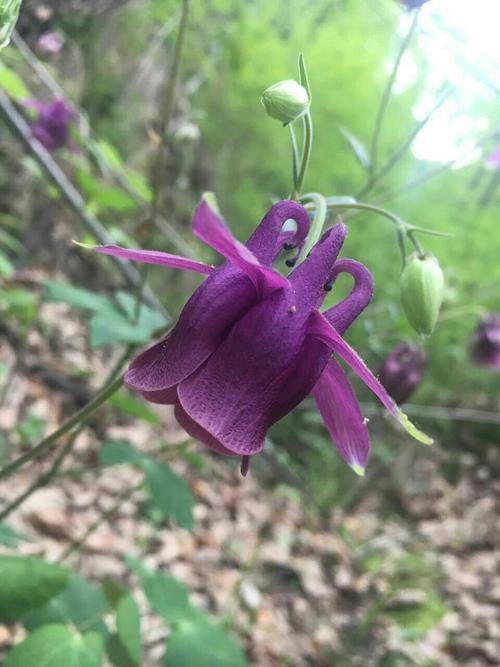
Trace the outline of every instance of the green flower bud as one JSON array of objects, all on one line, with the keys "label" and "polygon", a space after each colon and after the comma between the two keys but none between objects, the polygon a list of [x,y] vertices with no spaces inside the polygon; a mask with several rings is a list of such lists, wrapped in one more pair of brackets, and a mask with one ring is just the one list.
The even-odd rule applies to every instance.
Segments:
[{"label": "green flower bud", "polygon": [[306,89],[295,80],[283,80],[267,88],[262,95],[261,101],[269,116],[287,124],[295,120],[308,110],[310,101]]},{"label": "green flower bud", "polygon": [[401,300],[405,314],[409,322],[418,333],[430,335],[435,326],[443,298],[444,290],[444,276],[437,260],[432,254],[426,253],[422,256],[415,252],[410,258],[401,275]]}]

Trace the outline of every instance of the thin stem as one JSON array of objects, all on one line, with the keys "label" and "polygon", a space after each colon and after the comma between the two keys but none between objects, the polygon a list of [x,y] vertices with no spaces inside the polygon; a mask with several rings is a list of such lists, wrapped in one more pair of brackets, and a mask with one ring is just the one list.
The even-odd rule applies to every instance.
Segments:
[{"label": "thin stem", "polygon": [[[8,506],[4,508],[0,514],[0,522],[4,520],[7,516],[26,500],[33,493],[40,488],[47,485],[57,474],[61,466],[66,458],[70,453],[78,436],[85,428],[85,421],[81,421],[77,429],[72,433],[67,442],[62,448],[49,470],[32,483],[29,487],[12,501]],[[121,372],[123,365],[135,348],[135,345],[129,345],[120,357],[105,381],[104,386],[107,387],[116,379],[117,375]]]},{"label": "thin stem", "polygon": [[370,178],[375,172],[377,163],[379,143],[383,123],[392,93],[393,87],[404,55],[409,45],[417,25],[419,12],[415,11],[410,27],[400,47],[391,73],[383,93],[376,117],[374,127],[370,149]]},{"label": "thin stem", "polygon": [[298,152],[298,148],[296,136],[294,128],[293,123],[289,123],[288,126],[290,137],[292,153],[292,173],[293,185],[290,197],[290,199],[295,199],[297,195],[298,168],[299,157]]},{"label": "thin stem", "polygon": [[409,227],[401,218],[387,210],[372,204],[358,203],[330,203],[326,197],[326,201],[328,208],[335,209],[348,209],[372,212],[386,218],[392,222],[397,226],[406,228]]},{"label": "thin stem", "polygon": [[[0,108],[13,131],[24,144],[31,154],[46,173],[51,181],[56,187],[68,205],[82,222],[101,243],[106,244],[114,243],[113,241],[100,221],[89,213],[82,197],[50,154],[39,142],[33,139],[31,129],[24,119],[18,112],[4,91],[0,89]],[[117,258],[113,258],[128,283],[133,286],[137,286],[140,281],[140,273],[127,262]],[[153,292],[148,288],[144,291],[146,302],[169,319],[168,313]]]},{"label": "thin stem", "polygon": [[392,170],[410,148],[413,142],[418,135],[427,124],[434,114],[444,103],[453,91],[450,86],[442,95],[429,113],[419,122],[415,126],[401,146],[394,152],[380,168],[379,170],[372,174],[365,186],[355,195],[357,199],[364,197],[374,188],[377,183]]},{"label": "thin stem", "polygon": [[314,218],[311,225],[307,240],[302,250],[299,258],[299,262],[303,261],[320,238],[323,229],[327,214],[327,202],[324,196],[318,193],[309,193],[300,198],[303,200],[309,200],[314,203]]},{"label": "thin stem", "polygon": [[77,425],[85,423],[98,408],[123,386],[123,378],[119,377],[107,385],[96,395],[94,399],[81,409],[75,413],[55,431],[42,440],[27,452],[0,470],[0,479],[3,479],[14,472],[27,462],[37,457],[54,444],[64,435],[73,429]]},{"label": "thin stem", "polygon": [[[186,32],[189,13],[189,0],[183,0],[181,17],[176,39],[173,58],[171,68],[165,85],[165,89],[161,111],[159,131],[160,140],[153,169],[153,199],[151,207],[151,219],[154,225],[163,206],[163,195],[164,191],[163,180],[165,169],[165,160],[167,145],[167,138],[170,121],[173,113],[175,98],[175,91],[181,59],[182,49]],[[140,269],[141,279],[137,287],[137,297],[134,318],[135,322],[139,321],[144,289],[147,283],[148,267],[147,264]]]},{"label": "thin stem", "polygon": [[77,550],[80,549],[87,540],[104,522],[113,517],[114,513],[119,510],[119,509],[123,503],[142,487],[143,481],[126,489],[118,497],[115,503],[108,509],[102,512],[102,513],[87,529],[82,536],[71,543],[59,558],[57,562],[60,563],[64,562],[69,556]]},{"label": "thin stem", "polygon": [[304,183],[311,155],[313,139],[313,130],[312,119],[309,108],[303,117],[304,129],[304,142],[300,166],[297,181],[296,192],[297,196],[300,196]]}]

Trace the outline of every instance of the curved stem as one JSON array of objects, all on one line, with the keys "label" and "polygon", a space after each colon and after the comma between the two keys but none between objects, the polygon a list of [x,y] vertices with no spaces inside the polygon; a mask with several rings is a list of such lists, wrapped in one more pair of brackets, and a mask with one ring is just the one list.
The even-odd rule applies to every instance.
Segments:
[{"label": "curved stem", "polygon": [[0,472],[0,479],[7,477],[27,462],[37,457],[43,452],[54,444],[64,435],[73,429],[77,425],[85,423],[95,411],[123,386],[123,378],[119,377],[108,384],[97,394],[95,398],[80,410],[73,414],[68,420],[52,433],[42,440],[38,444],[3,468]]},{"label": "curved stem", "polygon": [[300,166],[297,180],[296,191],[296,195],[300,196],[304,183],[311,155],[313,138],[313,129],[311,113],[308,109],[303,118],[304,128],[304,142]]},{"label": "curved stem", "polygon": [[295,131],[292,123],[289,123],[288,126],[290,137],[292,152],[292,171],[293,185],[290,197],[290,199],[295,199],[297,195],[298,167],[299,159],[297,141]]},{"label": "curved stem", "polygon": [[370,149],[370,177],[372,177],[376,169],[378,154],[379,141],[384,119],[392,93],[393,87],[405,52],[409,45],[417,25],[419,12],[415,11],[410,27],[400,47],[392,70],[383,93],[376,117],[374,127]]},{"label": "curved stem", "polygon": [[314,218],[305,244],[300,254],[299,262],[303,261],[320,238],[323,229],[327,214],[327,202],[324,196],[318,193],[309,193],[300,198],[303,200],[309,200],[314,203]]}]

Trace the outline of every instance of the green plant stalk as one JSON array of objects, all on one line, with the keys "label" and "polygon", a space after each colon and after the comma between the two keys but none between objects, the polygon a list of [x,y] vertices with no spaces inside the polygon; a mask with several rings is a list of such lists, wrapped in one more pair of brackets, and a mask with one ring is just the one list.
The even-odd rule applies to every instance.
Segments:
[{"label": "green plant stalk", "polygon": [[[175,88],[177,83],[183,47],[188,21],[190,4],[190,0],[183,0],[181,16],[174,49],[172,64],[168,78],[166,82],[160,118],[160,125],[159,130],[160,140],[153,169],[153,199],[151,207],[151,223],[155,225],[162,208],[163,202],[163,179],[165,164],[165,157],[167,142],[167,135],[171,118],[173,113],[175,98]],[[134,317],[135,322],[139,321],[143,293],[146,286],[148,270],[148,266],[143,266],[141,270],[141,280],[138,286],[136,307]]]},{"label": "green plant stalk", "polygon": [[392,93],[393,87],[404,55],[410,43],[417,25],[419,12],[415,11],[410,27],[401,45],[392,70],[383,93],[376,117],[374,127],[370,149],[370,179],[373,178],[376,169],[380,136],[385,116]]},{"label": "green plant stalk", "polygon": [[292,180],[293,184],[290,196],[290,199],[295,199],[297,195],[298,165],[299,161],[297,141],[295,131],[293,127],[293,123],[289,123],[288,126],[290,137],[292,153]]},{"label": "green plant stalk", "polygon": [[325,197],[318,193],[308,193],[301,198],[301,200],[308,200],[314,203],[314,218],[306,241],[299,257],[299,262],[303,261],[320,238],[323,229],[327,214],[327,203]]},{"label": "green plant stalk", "polygon": [[300,197],[309,165],[312,150],[313,136],[313,127],[311,114],[308,109],[303,117],[304,129],[304,141],[302,155],[295,189],[296,193],[296,197]]},{"label": "green plant stalk", "polygon": [[52,433],[42,440],[27,452],[0,470],[0,479],[6,478],[27,462],[36,458],[42,453],[53,445],[64,435],[80,424],[84,424],[92,415],[95,411],[99,408],[115,393],[123,386],[123,378],[119,377],[108,384],[97,394],[95,398],[80,410],[73,414],[68,420]]}]

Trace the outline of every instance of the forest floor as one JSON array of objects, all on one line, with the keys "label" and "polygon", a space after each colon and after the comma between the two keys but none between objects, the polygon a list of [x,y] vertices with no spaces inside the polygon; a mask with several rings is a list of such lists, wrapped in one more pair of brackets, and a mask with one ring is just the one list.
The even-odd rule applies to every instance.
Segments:
[{"label": "forest floor", "polygon": [[[143,599],[123,560],[127,554],[140,555],[146,565],[170,572],[188,585],[194,602],[227,620],[241,639],[252,666],[428,665],[474,667],[500,665],[500,553],[494,547],[500,531],[498,501],[500,496],[499,465],[494,446],[480,455],[462,454],[455,483],[446,482],[435,460],[416,459],[407,488],[397,499],[397,510],[388,517],[380,512],[377,489],[368,492],[352,512],[333,507],[328,516],[319,517],[305,495],[281,482],[261,484],[258,465],[244,478],[224,460],[201,451],[206,466],[200,470],[177,458],[174,449],[188,438],[174,421],[169,407],[157,410],[163,422],[161,429],[104,408],[78,438],[75,449],[59,477],[37,491],[9,517],[8,524],[29,537],[17,550],[55,560],[66,554],[65,561],[83,575],[98,582],[109,576],[129,582]],[[85,326],[66,305],[45,303],[21,347],[7,321],[3,323],[0,364],[13,370],[0,411],[0,431],[11,433],[20,423],[47,433],[91,396],[93,382],[101,381],[112,364],[102,353],[89,354]],[[143,514],[140,490],[115,508],[117,497],[141,479],[141,473],[126,466],[98,467],[98,450],[104,440],[126,440],[147,452],[160,435],[166,444],[163,456],[188,481],[195,497],[195,529],[191,532],[166,524],[155,525]],[[43,461],[28,466],[0,486],[0,502],[7,503],[42,473],[54,455],[54,451]],[[150,616],[144,628],[148,667],[159,665],[166,637],[165,627]],[[20,626],[0,626],[0,646],[7,647],[23,635]],[[18,278],[37,287],[47,275],[33,272]],[[66,553],[94,523],[99,525],[74,552]]]}]

